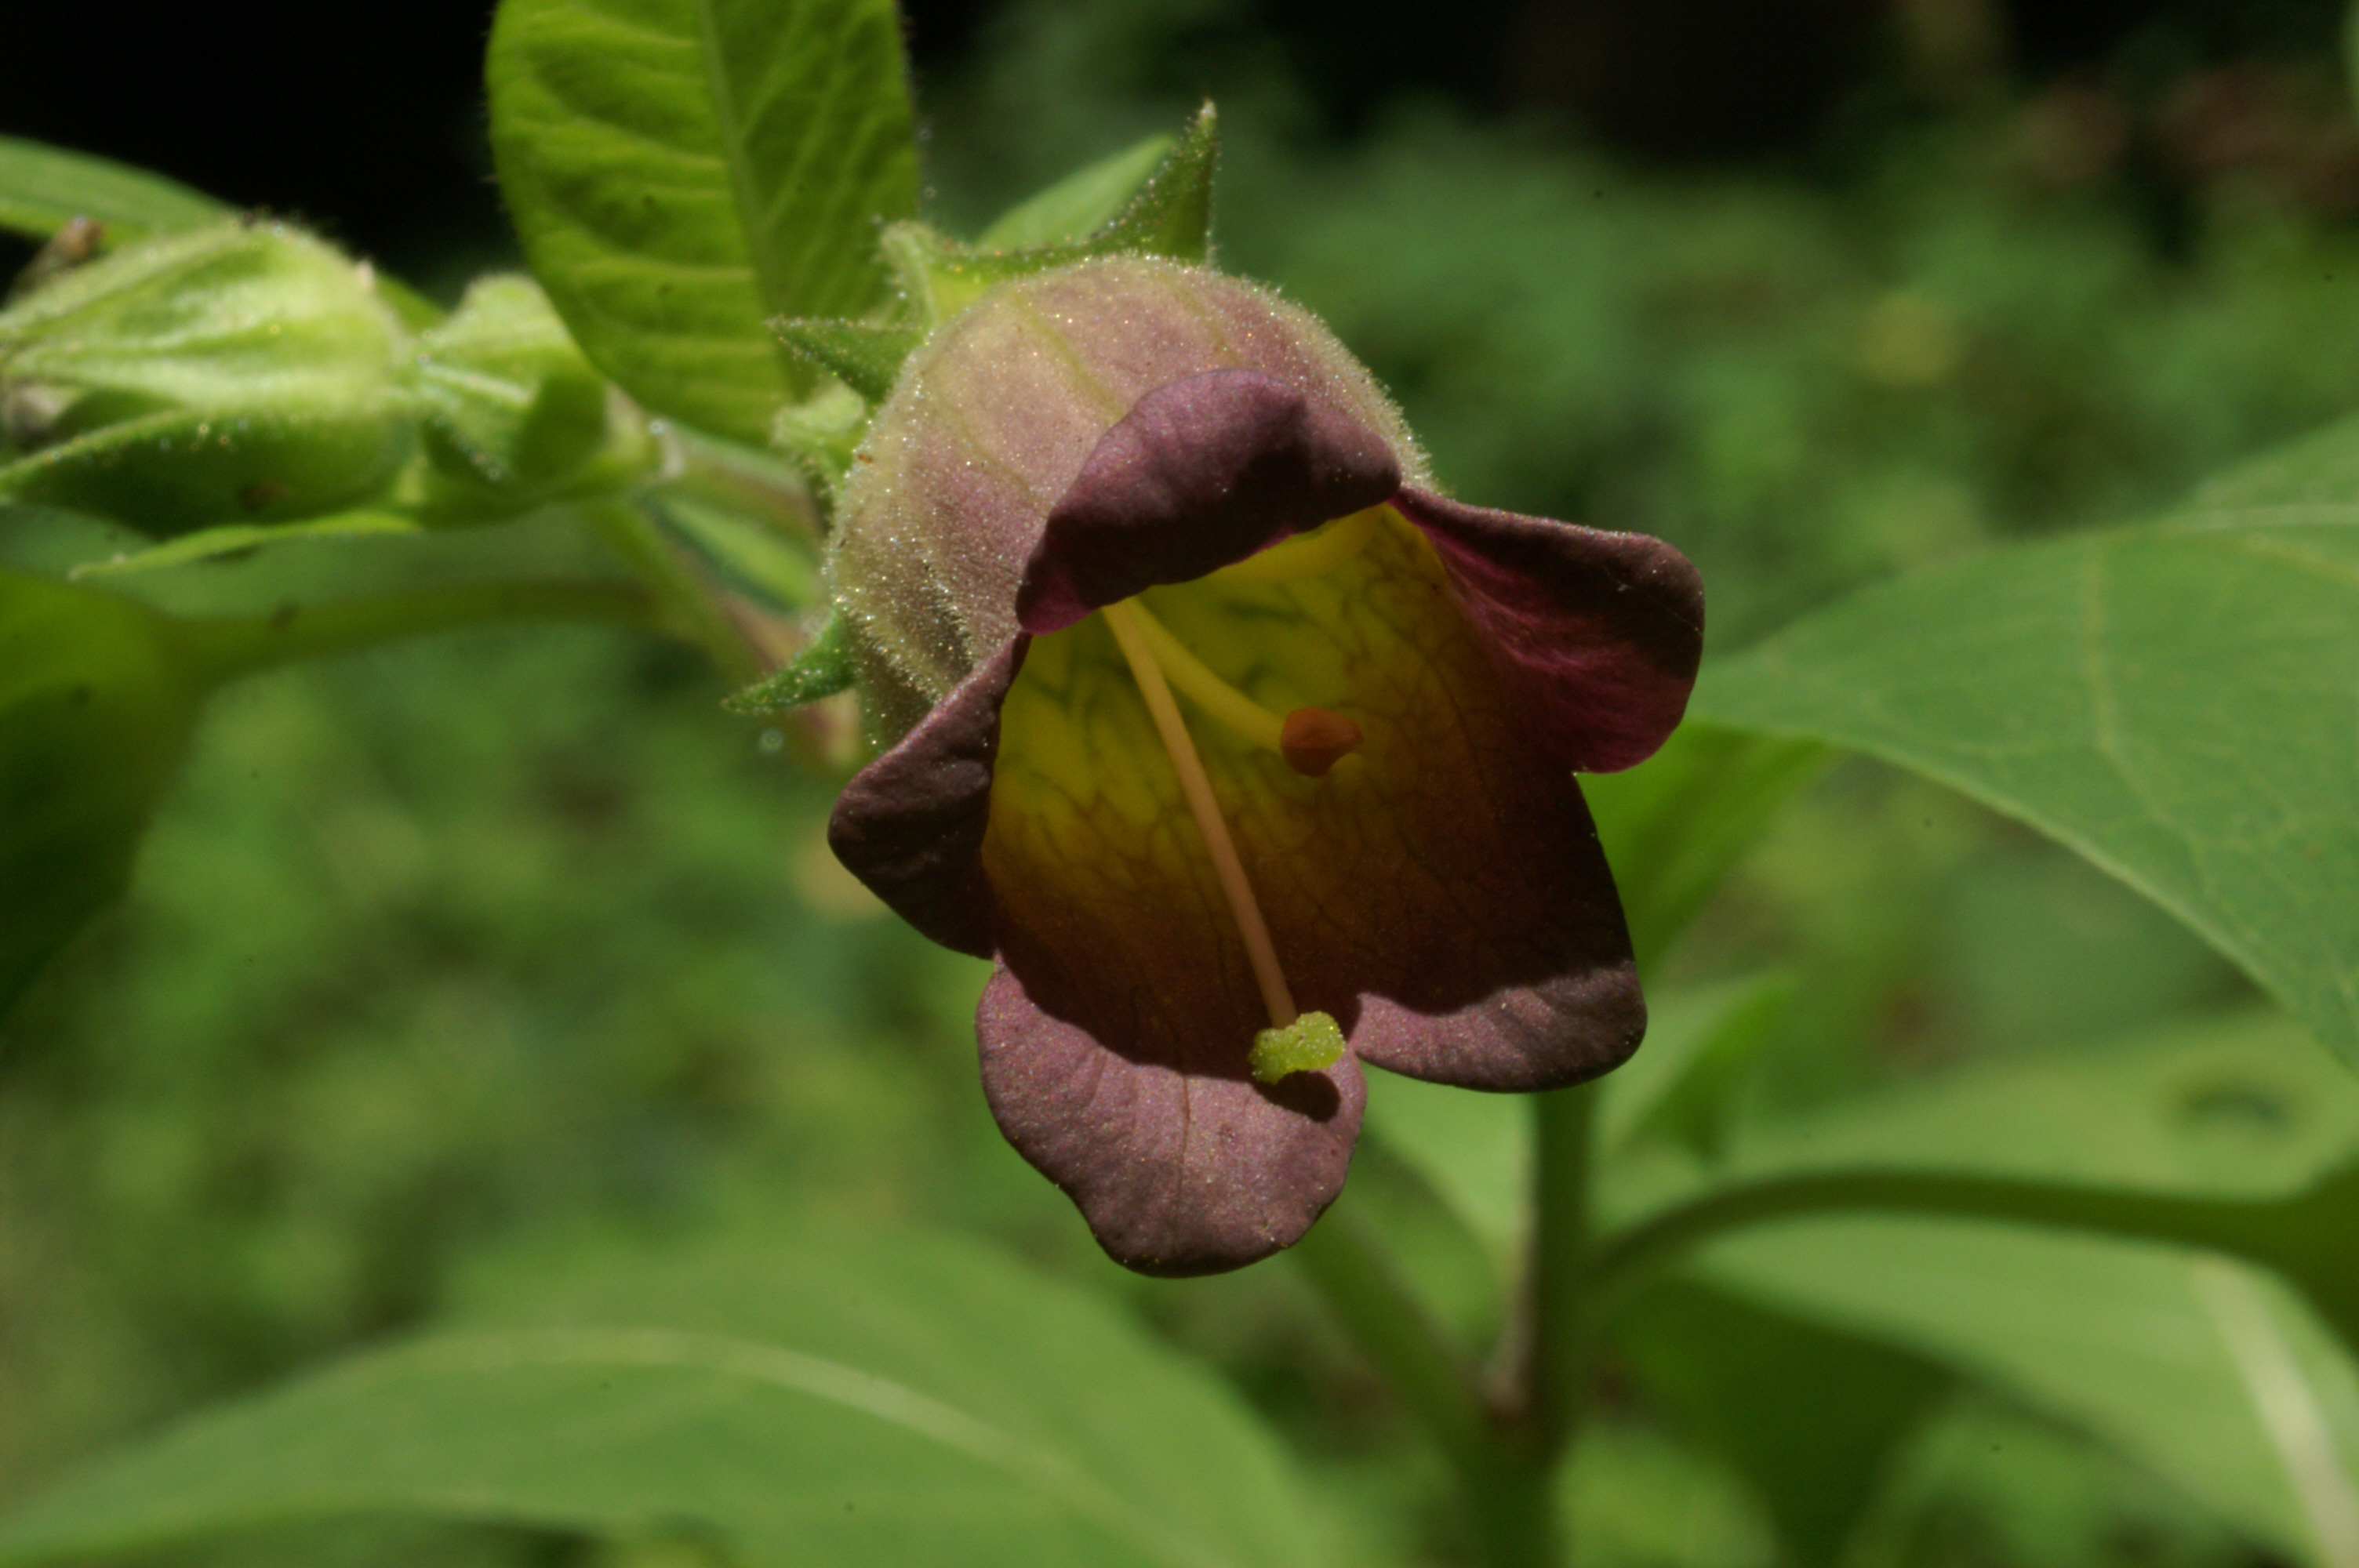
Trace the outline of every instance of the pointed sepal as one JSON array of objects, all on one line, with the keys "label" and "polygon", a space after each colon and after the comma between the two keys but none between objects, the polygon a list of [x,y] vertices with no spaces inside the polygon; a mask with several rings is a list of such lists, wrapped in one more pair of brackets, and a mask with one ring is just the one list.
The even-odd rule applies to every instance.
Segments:
[{"label": "pointed sepal", "polygon": [[918,327],[875,325],[853,320],[774,319],[770,327],[791,351],[840,379],[872,405],[886,399],[905,361],[922,342],[925,333]]},{"label": "pointed sepal", "polygon": [[1082,243],[1084,253],[1093,255],[1124,254],[1157,255],[1185,262],[1206,262],[1211,254],[1212,188],[1218,157],[1217,115],[1210,102],[1204,103],[1165,160],[1121,212],[1111,222]]},{"label": "pointed sepal", "polygon": [[[904,298],[928,331],[958,316],[997,283],[1037,275],[1099,257],[1134,254],[1201,263],[1210,255],[1211,193],[1218,150],[1216,113],[1208,102],[1155,170],[1110,220],[1080,240],[1006,249],[958,242],[919,222],[887,224],[880,243]],[[1103,166],[1093,166],[1074,178],[1092,176]]]},{"label": "pointed sepal", "polygon": [[852,687],[858,669],[845,618],[839,612],[832,614],[817,634],[787,666],[725,699],[723,706],[732,712],[758,718],[817,701]]}]

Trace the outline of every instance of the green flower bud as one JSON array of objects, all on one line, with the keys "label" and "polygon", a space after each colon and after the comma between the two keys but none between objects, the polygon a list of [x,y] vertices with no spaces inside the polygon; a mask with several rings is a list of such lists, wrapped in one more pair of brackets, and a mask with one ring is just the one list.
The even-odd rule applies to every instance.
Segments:
[{"label": "green flower bud", "polygon": [[224,521],[278,521],[316,514],[362,502],[391,481],[411,447],[409,401],[403,388],[404,332],[366,267],[287,224],[233,221],[147,241],[56,276],[0,312],[0,497],[98,512],[158,535]]},{"label": "green flower bud", "polygon": [[640,412],[613,389],[576,346],[540,288],[527,277],[503,275],[476,281],[453,316],[420,335],[415,381],[425,418],[415,506],[430,522],[466,522],[501,517],[542,503],[619,488],[649,473],[659,462],[659,451]]}]

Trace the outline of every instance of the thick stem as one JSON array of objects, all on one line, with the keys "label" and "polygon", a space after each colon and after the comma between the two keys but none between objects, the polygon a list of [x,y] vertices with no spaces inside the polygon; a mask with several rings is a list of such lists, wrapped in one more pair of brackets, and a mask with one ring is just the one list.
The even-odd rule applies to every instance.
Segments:
[{"label": "thick stem", "polygon": [[2277,1202],[2204,1198],[2024,1180],[1910,1172],[1851,1171],[1770,1178],[1724,1189],[1658,1214],[1614,1238],[1599,1255],[1596,1272],[1599,1288],[1619,1291],[1715,1237],[1744,1227],[1819,1215],[1881,1211],[2027,1223],[2217,1250],[2275,1268],[2280,1262],[2267,1240],[2271,1227],[2261,1220],[2284,1207]]},{"label": "thick stem", "polygon": [[1433,1438],[1451,1465],[1485,1563],[1495,1568],[1543,1568],[1555,1563],[1549,1468],[1481,1398],[1473,1366],[1396,1271],[1376,1236],[1346,1209],[1331,1210],[1290,1252],[1338,1322]]},{"label": "thick stem", "polygon": [[1476,1476],[1491,1465],[1494,1447],[1488,1412],[1476,1394],[1472,1366],[1399,1276],[1375,1234],[1345,1206],[1331,1210],[1289,1252],[1330,1311],[1417,1419],[1427,1428],[1462,1477]]},{"label": "thick stem", "polygon": [[726,677],[743,687],[768,674],[765,659],[717,599],[712,587],[687,563],[646,513],[627,503],[614,502],[585,507],[584,514],[603,540],[643,581],[663,609],[665,624],[702,649]]},{"label": "thick stem", "polygon": [[464,627],[532,621],[590,621],[652,629],[658,618],[654,600],[643,588],[623,582],[496,580],[316,604],[288,605],[267,615],[195,618],[175,623],[175,636],[210,686],[296,661],[331,656],[420,634]]},{"label": "thick stem", "polygon": [[1536,1443],[1552,1462],[1577,1434],[1584,1400],[1594,1311],[1593,1173],[1596,1097],[1593,1086],[1582,1085],[1533,1098],[1535,1155],[1531,1253],[1527,1267],[1527,1339],[1516,1389]]},{"label": "thick stem", "polygon": [[1565,1545],[1556,1482],[1564,1456],[1581,1427],[1593,1347],[1593,1321],[1592,1178],[1596,1107],[1593,1089],[1582,1086],[1532,1098],[1535,1134],[1532,1223],[1519,1335],[1481,1469],[1462,1472],[1462,1487],[1487,1560],[1497,1568],[1527,1568],[1560,1562]]},{"label": "thick stem", "polygon": [[759,519],[772,532],[816,551],[823,541],[820,513],[810,486],[789,467],[765,453],[667,423],[662,427],[668,459],[667,482],[682,493],[711,503],[733,513]]}]

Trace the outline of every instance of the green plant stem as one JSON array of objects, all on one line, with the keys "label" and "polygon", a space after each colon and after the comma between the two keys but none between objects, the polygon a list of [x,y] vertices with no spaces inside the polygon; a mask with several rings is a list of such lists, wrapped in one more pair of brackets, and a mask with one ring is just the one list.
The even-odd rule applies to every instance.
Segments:
[{"label": "green plant stem", "polygon": [[1398,1275],[1377,1238],[1348,1208],[1340,1206],[1324,1217],[1291,1252],[1333,1315],[1440,1445],[1455,1476],[1486,1561],[1501,1568],[1541,1568],[1555,1562],[1547,1473],[1512,1423],[1502,1422],[1481,1396],[1474,1367]]},{"label": "green plant stem", "polygon": [[1584,1403],[1594,1312],[1592,1301],[1594,1245],[1593,1199],[1596,1093],[1593,1085],[1584,1085],[1534,1097],[1533,1231],[1528,1266],[1528,1339],[1518,1385],[1525,1415],[1539,1448],[1551,1463],[1576,1436]]},{"label": "green plant stem", "polygon": [[289,663],[339,654],[405,638],[458,628],[529,621],[586,621],[654,629],[658,608],[649,592],[633,583],[577,580],[495,580],[308,605],[288,604],[264,615],[195,618],[175,623],[175,637],[208,684],[217,684]]},{"label": "green plant stem", "polygon": [[1658,1214],[1614,1237],[1598,1256],[1595,1279],[1601,1292],[1623,1290],[1706,1241],[1741,1227],[1822,1215],[1883,1211],[2025,1223],[2222,1251],[2272,1268],[2282,1265],[2281,1248],[2271,1244],[2281,1217],[2302,1200],[2213,1199],[2024,1180],[1908,1172],[1855,1171],[1790,1175],[1726,1188]]},{"label": "green plant stem", "polygon": [[1377,1238],[1346,1205],[1330,1211],[1290,1252],[1334,1316],[1462,1474],[1479,1473],[1490,1461],[1493,1447],[1488,1413],[1476,1395],[1473,1367],[1398,1275]]},{"label": "green plant stem", "polygon": [[616,502],[585,507],[586,516],[599,534],[655,596],[661,608],[664,625],[702,649],[731,682],[743,687],[763,677],[768,670],[759,653],[723,608],[711,586],[686,562],[646,512],[629,503]]},{"label": "green plant stem", "polygon": [[810,486],[792,470],[766,454],[667,423],[664,437],[670,458],[668,481],[683,494],[761,521],[770,529],[816,551],[823,540],[821,515]]}]

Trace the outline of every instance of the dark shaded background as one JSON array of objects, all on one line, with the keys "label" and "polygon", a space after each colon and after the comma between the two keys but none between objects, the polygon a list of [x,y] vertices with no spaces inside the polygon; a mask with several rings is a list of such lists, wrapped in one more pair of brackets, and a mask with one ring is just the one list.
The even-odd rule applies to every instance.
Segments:
[{"label": "dark shaded background", "polygon": [[[1646,158],[1712,163],[1825,155],[1882,119],[1911,111],[1897,79],[1930,67],[1895,59],[1894,33],[1910,29],[1940,81],[1916,83],[1936,95],[1996,71],[2027,87],[2081,77],[2138,96],[2220,60],[2310,53],[2334,29],[2335,0],[1525,0],[1526,4],[1370,6],[1354,0],[1237,0],[1197,5],[1169,39],[1157,66],[1180,97],[1214,91],[1246,62],[1275,47],[1310,99],[1317,135],[1349,143],[1376,106],[1403,93],[1445,98],[1473,117],[1534,117]],[[160,170],[225,199],[304,218],[386,265],[428,282],[499,254],[506,242],[482,136],[481,59],[491,7],[482,0],[439,0],[353,11],[280,0],[146,9],[134,27],[111,7],[60,5],[12,7],[0,131],[74,146]],[[954,75],[1005,7],[984,0],[916,0],[904,6],[922,102],[929,80]]]}]

